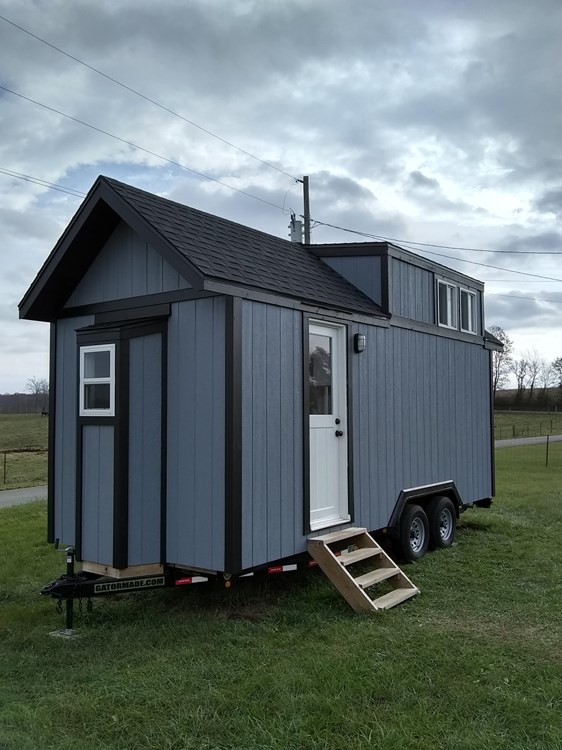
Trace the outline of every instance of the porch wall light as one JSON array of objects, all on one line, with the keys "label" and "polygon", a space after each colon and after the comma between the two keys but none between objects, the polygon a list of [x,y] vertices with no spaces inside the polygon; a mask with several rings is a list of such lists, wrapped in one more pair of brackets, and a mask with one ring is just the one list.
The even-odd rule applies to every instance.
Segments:
[{"label": "porch wall light", "polygon": [[354,335],[353,343],[354,341],[354,353],[362,353],[366,348],[366,338],[365,334],[358,333]]}]

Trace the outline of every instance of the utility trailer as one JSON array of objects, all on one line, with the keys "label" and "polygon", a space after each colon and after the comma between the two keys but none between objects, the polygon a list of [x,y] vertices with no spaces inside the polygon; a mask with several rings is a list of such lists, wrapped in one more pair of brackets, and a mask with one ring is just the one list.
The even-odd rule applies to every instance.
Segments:
[{"label": "utility trailer", "polygon": [[[326,572],[335,570],[339,589],[354,592],[356,608],[371,608],[355,594],[386,578],[397,589],[417,590],[398,568],[393,574],[381,538],[392,538],[403,558],[416,561],[428,548],[452,545],[458,515],[472,505],[488,506],[494,493],[491,355],[501,344],[484,329],[483,283],[386,242],[310,245],[290,242],[162,198],[106,177],[99,177],[19,305],[21,318],[51,322],[48,538],[73,548],[85,574],[114,580],[167,575],[232,578],[315,556]],[[374,564],[362,586],[351,572],[360,559]]]}]

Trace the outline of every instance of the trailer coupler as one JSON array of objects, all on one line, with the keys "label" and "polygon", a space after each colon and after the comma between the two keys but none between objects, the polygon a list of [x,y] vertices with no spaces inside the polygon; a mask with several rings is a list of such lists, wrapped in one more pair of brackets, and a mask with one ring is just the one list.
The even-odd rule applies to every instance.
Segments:
[{"label": "trailer coupler", "polygon": [[55,631],[51,634],[68,638],[77,635],[73,628],[73,604],[75,599],[85,599],[90,600],[94,597],[124,593],[133,593],[168,587],[175,587],[195,583],[201,583],[209,581],[208,577],[194,575],[190,576],[184,572],[176,571],[148,576],[132,577],[116,579],[84,571],[75,572],[74,568],[75,558],[75,548],[69,547],[66,551],[66,558],[67,566],[66,573],[42,588],[40,592],[41,596],[49,596],[57,600],[60,607],[64,599],[66,606],[66,625],[63,631]]}]

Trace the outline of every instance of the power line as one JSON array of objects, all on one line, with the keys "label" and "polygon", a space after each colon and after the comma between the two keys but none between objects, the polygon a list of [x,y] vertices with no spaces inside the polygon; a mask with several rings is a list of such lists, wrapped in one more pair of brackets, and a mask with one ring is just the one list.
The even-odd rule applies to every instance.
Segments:
[{"label": "power line", "polygon": [[421,242],[378,235],[365,233],[335,225],[317,220],[315,220],[315,226],[327,226],[339,230],[358,234],[378,240],[394,242],[404,245],[412,245],[416,247],[432,247],[440,249],[456,250],[468,252],[474,252],[515,255],[522,254],[520,255],[546,256],[555,255],[562,256],[562,252],[558,251],[543,251],[497,250],[469,247],[444,245],[435,243]]},{"label": "power line", "polygon": [[4,86],[0,85],[0,89],[33,104],[109,137],[127,145],[132,148],[142,151],[177,167],[227,188],[283,211],[283,207],[273,203],[272,202],[254,195],[188,167],[178,162],[161,155],[151,150],[138,145],[133,142],[115,135],[96,126],[90,124],[31,98],[27,97]]},{"label": "power line", "polygon": [[554,304],[562,304],[562,300],[556,300],[530,297],[514,295],[509,295],[498,293],[486,292],[486,297],[491,296],[495,296],[522,300],[531,301],[544,302]]},{"label": "power line", "polygon": [[166,112],[180,119],[210,136],[235,149],[249,157],[277,171],[298,182],[300,180],[279,167],[253,154],[222,137],[203,127],[179,113],[109,75],[71,54],[44,39],[5,17],[0,14],[0,19],[23,32],[70,59],[76,62],[124,89],[148,102]]},{"label": "power line", "polygon": [[60,185],[28,175],[3,168],[0,168],[0,173],[4,174],[8,176],[26,181],[44,187],[68,194],[77,197],[84,198],[86,194],[71,188]]},{"label": "power line", "polygon": [[[507,272],[519,275],[529,276],[535,278],[545,280],[562,282],[561,278],[540,275],[511,269],[469,260],[455,256],[447,255],[424,249],[427,254],[460,262]],[[382,239],[381,235],[376,235],[327,223],[316,220],[316,224],[330,227],[336,229],[376,240]]]}]

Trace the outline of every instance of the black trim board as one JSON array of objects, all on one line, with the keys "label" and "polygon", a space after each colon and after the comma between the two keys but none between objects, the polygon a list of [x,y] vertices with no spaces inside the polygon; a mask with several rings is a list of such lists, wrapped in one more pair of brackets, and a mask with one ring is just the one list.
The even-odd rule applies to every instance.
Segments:
[{"label": "black trim board", "polygon": [[56,364],[57,332],[56,323],[50,323],[50,346],[49,379],[48,452],[48,490],[47,513],[47,540],[49,544],[55,542],[55,424],[57,373]]},{"label": "black trim board", "polygon": [[114,436],[114,486],[113,509],[113,568],[126,568],[128,563],[128,549],[129,463],[129,340],[125,339],[116,343],[116,422]]},{"label": "black trim board", "polygon": [[302,366],[301,370],[303,385],[303,424],[302,447],[303,453],[302,457],[303,465],[303,533],[306,535],[310,533],[310,441],[309,416],[310,403],[309,396],[309,377],[308,373],[309,353],[309,324],[310,320],[314,316],[304,313],[302,319]]},{"label": "black trim board", "polygon": [[167,493],[168,441],[168,331],[167,325],[163,325],[161,336],[162,361],[161,374],[161,469],[160,486],[161,490],[160,495],[161,506],[160,521],[160,561],[162,565],[166,562],[167,542]]},{"label": "black trim board", "polygon": [[455,280],[460,283],[471,285],[480,290],[484,291],[484,286],[481,281],[407,250],[391,242],[383,241],[375,241],[360,243],[330,243],[306,246],[310,251],[319,257],[347,257],[370,256],[380,256],[397,259],[403,262]]},{"label": "black trim board", "polygon": [[225,342],[225,548],[224,571],[231,574],[238,574],[242,569],[242,390],[242,309],[240,297],[226,297]]},{"label": "black trim board", "polygon": [[[19,305],[20,318],[50,321],[56,318],[64,304],[118,224],[122,220],[146,240],[169,264],[196,289],[201,289],[204,277],[187,258],[179,253],[147,220],[122,197],[117,192],[104,177],[99,177],[45,262]],[[79,240],[80,252],[70,252],[72,245]]]},{"label": "black trim board", "polygon": [[489,350],[489,374],[490,412],[490,440],[491,460],[491,464],[490,468],[491,472],[491,497],[495,496],[495,434],[494,411],[493,371],[493,352]]},{"label": "black trim board", "polygon": [[169,292],[164,292],[120,299],[65,308],[59,312],[59,318],[70,318],[93,314],[97,315],[115,313],[114,320],[122,320],[128,317],[136,317],[135,310],[141,311],[138,317],[148,317],[144,314],[151,306],[160,307],[165,304],[169,305],[176,302],[186,301],[209,297],[217,296],[216,293],[205,291],[186,289]]}]

